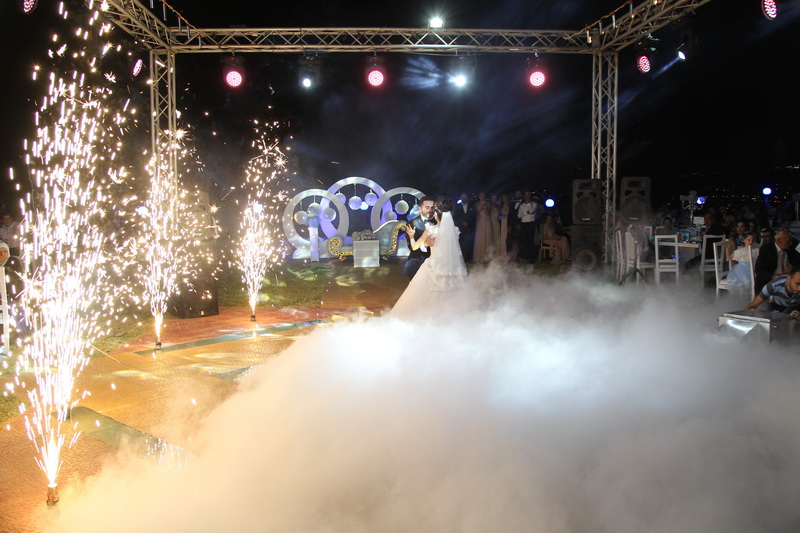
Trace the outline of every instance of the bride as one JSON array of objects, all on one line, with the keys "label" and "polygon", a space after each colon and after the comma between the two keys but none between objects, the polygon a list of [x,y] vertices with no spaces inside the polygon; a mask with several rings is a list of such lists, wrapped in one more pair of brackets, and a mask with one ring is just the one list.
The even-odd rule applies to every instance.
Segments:
[{"label": "bride", "polygon": [[440,196],[435,206],[436,225],[429,226],[417,241],[410,237],[410,245],[414,250],[432,241],[430,257],[424,262],[391,311],[391,316],[417,316],[426,309],[433,309],[446,293],[465,287],[467,272],[459,244],[459,230],[454,224],[452,214],[453,202],[448,196]]}]

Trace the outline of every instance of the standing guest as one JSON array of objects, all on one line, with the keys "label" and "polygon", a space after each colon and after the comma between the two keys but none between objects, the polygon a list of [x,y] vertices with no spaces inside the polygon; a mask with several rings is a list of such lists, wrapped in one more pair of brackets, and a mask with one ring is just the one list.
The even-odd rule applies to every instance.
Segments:
[{"label": "standing guest", "polygon": [[492,227],[490,214],[491,206],[484,192],[478,194],[478,200],[474,205],[474,209],[476,218],[475,227],[475,235],[473,251],[473,262],[486,262],[490,259],[492,247]]},{"label": "standing guest", "polygon": [[782,230],[775,235],[774,244],[764,245],[760,247],[759,254],[755,267],[756,290],[759,291],[771,280],[788,273],[795,267],[800,266],[800,252],[794,249],[792,236],[788,231]]},{"label": "standing guest", "polygon": [[767,227],[761,230],[761,241],[760,241],[762,245],[773,244],[774,235],[772,229]]},{"label": "standing guest", "polygon": [[18,257],[20,252],[19,237],[19,225],[10,213],[4,213],[2,216],[2,223],[0,226],[0,241],[5,242],[9,248],[9,252],[12,257]]},{"label": "standing guest", "polygon": [[[419,240],[428,227],[432,222],[434,202],[433,198],[425,196],[419,200],[419,216],[412,219],[406,226],[406,230],[409,244],[414,240]],[[422,243],[416,248],[409,246],[409,254],[403,269],[403,275],[411,279],[415,276],[422,264],[430,255],[430,250],[426,243]]]},{"label": "standing guest", "polygon": [[498,257],[502,260],[506,260],[508,256],[509,217],[511,210],[509,196],[506,194],[502,194],[499,206],[500,232],[496,246]]},{"label": "standing guest", "polygon": [[570,258],[570,246],[566,237],[562,235],[557,234],[555,225],[552,214],[547,214],[542,225],[542,243],[555,247],[554,257],[551,262],[555,264],[562,263]]},{"label": "standing guest", "polygon": [[515,191],[513,200],[510,204],[509,220],[508,225],[509,235],[507,244],[507,248],[509,253],[509,258],[514,261],[517,260],[519,248],[519,237],[521,230],[521,223],[518,214],[518,210],[523,201],[523,195],[521,190]]},{"label": "standing guest", "polygon": [[463,257],[466,263],[472,261],[472,255],[474,246],[475,232],[475,212],[467,193],[462,193],[459,201],[453,209],[452,213],[455,225],[459,228],[460,232],[459,237],[459,242]]},{"label": "standing guest", "polygon": [[762,288],[752,302],[745,307],[745,309],[755,309],[767,300],[769,302],[768,306],[769,310],[783,313],[787,313],[800,320],[800,267],[795,266],[788,275],[782,275],[772,280]]},{"label": "standing guest", "polygon": [[535,245],[536,231],[536,213],[538,205],[533,200],[530,192],[526,191],[523,196],[523,202],[519,205],[517,213],[520,220],[521,226],[519,237],[519,259],[530,262],[534,262],[536,258],[536,249]]},{"label": "standing guest", "polygon": [[494,194],[490,199],[490,219],[492,231],[492,254],[495,258],[500,256],[500,247],[499,243],[500,239],[500,228],[501,224],[500,219],[500,207],[499,198]]}]

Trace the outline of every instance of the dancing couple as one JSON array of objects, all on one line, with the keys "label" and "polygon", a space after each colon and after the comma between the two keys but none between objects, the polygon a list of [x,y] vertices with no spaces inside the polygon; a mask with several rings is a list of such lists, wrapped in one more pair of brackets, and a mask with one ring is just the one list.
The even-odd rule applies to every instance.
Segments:
[{"label": "dancing couple", "polygon": [[[418,222],[416,229],[410,224],[407,228],[412,255],[409,261],[420,255],[412,253],[424,247],[429,249],[431,255],[426,259],[413,261],[421,263],[406,289],[397,302],[391,312],[392,316],[417,316],[421,310],[434,308],[437,299],[443,299],[447,292],[463,288],[466,284],[467,272],[458,239],[459,231],[454,223],[452,214],[453,200],[446,196],[440,196],[433,208],[434,218],[437,224],[427,223],[420,234],[421,227]],[[420,218],[431,211],[427,200],[420,209],[423,214]]]}]

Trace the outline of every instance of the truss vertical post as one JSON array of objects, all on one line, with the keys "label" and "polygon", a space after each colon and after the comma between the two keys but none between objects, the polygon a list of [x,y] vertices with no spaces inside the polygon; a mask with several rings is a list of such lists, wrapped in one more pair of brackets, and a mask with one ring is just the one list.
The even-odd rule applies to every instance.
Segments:
[{"label": "truss vertical post", "polygon": [[[151,82],[150,86],[151,118],[151,147],[153,156],[158,155],[168,144],[169,136],[177,130],[175,67],[175,54],[172,50],[156,49],[151,49],[150,54]],[[170,150],[168,154],[168,164],[173,176],[178,176],[177,161],[177,154],[175,150]]]},{"label": "truss vertical post", "polygon": [[618,53],[597,50],[593,55],[592,127],[592,179],[602,180],[603,210],[603,233],[604,237],[603,250],[604,262],[609,262],[615,258],[613,233],[615,225],[617,136],[618,84]]}]

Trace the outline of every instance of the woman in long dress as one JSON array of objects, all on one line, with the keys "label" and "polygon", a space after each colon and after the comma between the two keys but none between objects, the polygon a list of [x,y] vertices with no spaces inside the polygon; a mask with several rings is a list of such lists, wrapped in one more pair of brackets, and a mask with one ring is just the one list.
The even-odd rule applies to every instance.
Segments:
[{"label": "woman in long dress", "polygon": [[418,316],[426,309],[435,310],[436,306],[455,291],[464,287],[467,279],[467,271],[458,240],[459,229],[454,224],[452,214],[453,202],[449,197],[443,196],[438,199],[435,209],[437,225],[429,227],[417,240],[411,238],[410,245],[416,248],[423,245],[430,245],[431,255],[422,265],[398,300],[391,312],[391,316],[410,317]]},{"label": "woman in long dress", "polygon": [[492,230],[490,218],[490,205],[486,198],[485,192],[479,193],[479,200],[475,203],[476,225],[473,257],[473,261],[477,263],[489,261],[492,247]]}]

